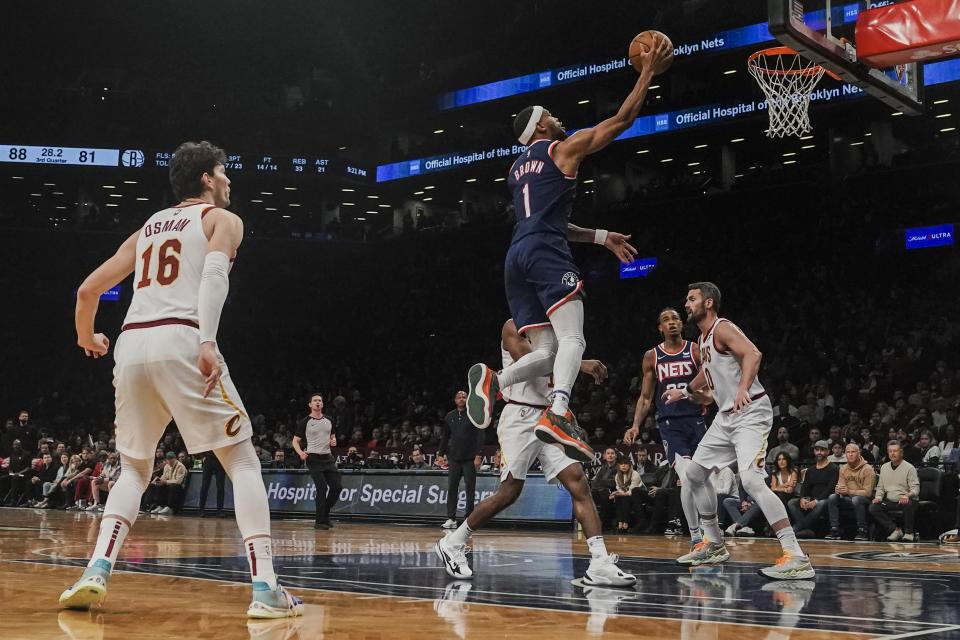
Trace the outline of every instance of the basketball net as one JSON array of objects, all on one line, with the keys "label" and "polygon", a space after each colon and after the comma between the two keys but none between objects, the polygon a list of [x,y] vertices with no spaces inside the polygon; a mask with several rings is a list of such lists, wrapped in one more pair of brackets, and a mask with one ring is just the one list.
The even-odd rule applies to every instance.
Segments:
[{"label": "basketball net", "polygon": [[811,93],[825,72],[824,68],[805,60],[795,51],[786,47],[775,47],[754,53],[748,59],[748,71],[756,80],[766,96],[769,116],[769,127],[765,132],[770,138],[805,135],[812,130],[809,118],[809,107],[811,100]]}]

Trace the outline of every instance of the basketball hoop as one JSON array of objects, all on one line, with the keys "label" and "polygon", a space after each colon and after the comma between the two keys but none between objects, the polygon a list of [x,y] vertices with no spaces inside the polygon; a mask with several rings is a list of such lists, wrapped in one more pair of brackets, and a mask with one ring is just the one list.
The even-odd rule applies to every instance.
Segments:
[{"label": "basketball hoop", "polygon": [[755,78],[766,96],[769,115],[769,128],[765,131],[768,137],[802,136],[812,130],[809,118],[809,107],[811,99],[811,93],[826,71],[823,67],[806,60],[794,50],[787,47],[773,47],[756,52],[749,56],[747,65],[749,73]]}]

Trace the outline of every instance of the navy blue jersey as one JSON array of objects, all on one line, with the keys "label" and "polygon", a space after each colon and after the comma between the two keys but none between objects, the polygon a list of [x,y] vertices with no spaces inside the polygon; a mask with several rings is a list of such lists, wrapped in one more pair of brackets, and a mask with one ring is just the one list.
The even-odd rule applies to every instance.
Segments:
[{"label": "navy blue jersey", "polygon": [[683,341],[681,348],[677,353],[666,352],[662,343],[654,348],[655,354],[654,370],[657,380],[657,389],[655,395],[658,422],[667,419],[688,416],[699,416],[703,414],[703,408],[698,404],[689,400],[681,400],[675,403],[668,405],[662,400],[662,396],[667,389],[685,388],[698,373],[699,367],[693,355],[693,342]]},{"label": "navy blue jersey", "polygon": [[513,243],[532,234],[547,234],[562,237],[565,241],[576,191],[576,176],[566,176],[553,161],[552,152],[558,142],[541,139],[531,144],[514,162],[508,175],[508,185],[513,195],[517,221],[513,236]]}]

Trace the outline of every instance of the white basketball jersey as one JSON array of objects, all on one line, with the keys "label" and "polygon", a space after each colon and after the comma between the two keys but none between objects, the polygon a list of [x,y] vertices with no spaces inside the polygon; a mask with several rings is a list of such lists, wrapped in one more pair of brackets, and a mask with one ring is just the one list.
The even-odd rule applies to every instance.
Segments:
[{"label": "white basketball jersey", "polygon": [[[724,318],[718,318],[706,335],[701,335],[699,343],[702,365],[708,384],[713,391],[714,397],[719,410],[725,413],[732,408],[737,390],[740,384],[742,373],[741,367],[732,353],[718,350],[716,346],[714,336],[717,326],[722,322],[730,322]],[[753,398],[766,392],[756,377],[749,390],[749,397]],[[736,331],[741,331],[736,326],[730,323]]]},{"label": "white basketball jersey", "polygon": [[[536,406],[548,406],[548,396],[550,392],[550,377],[545,376],[522,382],[500,389],[501,393],[506,401]],[[510,354],[501,343],[502,362],[504,367],[510,366],[514,362]]]},{"label": "white basketball jersey", "polygon": [[200,284],[208,243],[202,224],[203,213],[215,207],[205,202],[176,208],[165,209],[152,215],[142,228],[136,246],[137,257],[133,284],[134,294],[124,324],[143,323],[169,319],[187,320],[199,324],[198,301]]}]

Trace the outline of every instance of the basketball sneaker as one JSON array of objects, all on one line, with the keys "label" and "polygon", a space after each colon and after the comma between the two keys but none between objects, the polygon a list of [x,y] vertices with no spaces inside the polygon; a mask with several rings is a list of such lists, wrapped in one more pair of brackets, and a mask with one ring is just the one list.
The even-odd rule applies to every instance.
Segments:
[{"label": "basketball sneaker", "polygon": [[107,594],[107,582],[110,576],[111,565],[107,560],[101,559],[95,562],[93,566],[87,567],[79,580],[61,594],[59,601],[60,606],[68,609],[87,610],[93,605],[102,603]]},{"label": "basketball sneaker", "polygon": [[776,562],[773,566],[760,569],[759,573],[764,576],[772,579],[781,580],[809,580],[814,577],[815,573],[808,557],[804,556],[792,556],[784,553]]},{"label": "basketball sneaker", "polygon": [[535,434],[538,439],[548,444],[559,446],[567,456],[575,460],[586,463],[594,461],[595,454],[592,448],[585,442],[583,433],[574,427],[574,418],[572,412],[568,410],[563,416],[556,415],[549,407],[543,413],[534,429]]},{"label": "basketball sneaker", "polygon": [[623,572],[616,564],[620,558],[614,554],[609,554],[601,558],[592,559],[581,582],[587,586],[603,586],[630,587],[636,584],[637,579],[634,575]]},{"label": "basketball sneaker", "polygon": [[499,392],[499,385],[495,372],[483,363],[479,363],[472,366],[468,372],[468,392],[466,410],[468,418],[475,427],[485,429],[490,425],[496,400]]},{"label": "basketball sneaker", "polygon": [[946,544],[951,545],[960,544],[960,530],[956,529],[952,529],[940,535],[938,540],[940,544]]},{"label": "basketball sneaker", "polygon": [[704,564],[716,564],[724,562],[730,558],[729,553],[723,541],[716,543],[710,541],[704,538],[701,542],[697,543],[689,553],[679,557],[676,561],[680,565],[698,566]]},{"label": "basketball sneaker", "polygon": [[436,553],[443,563],[446,571],[450,576],[456,579],[467,579],[472,578],[473,574],[467,561],[465,551],[467,546],[463,544],[450,544],[445,537],[436,543],[435,548]]},{"label": "basketball sneaker", "polygon": [[246,615],[251,618],[264,619],[275,619],[302,616],[304,612],[304,605],[302,600],[288,593],[279,583],[276,589],[270,589],[267,583],[256,580],[253,584],[253,598]]}]

